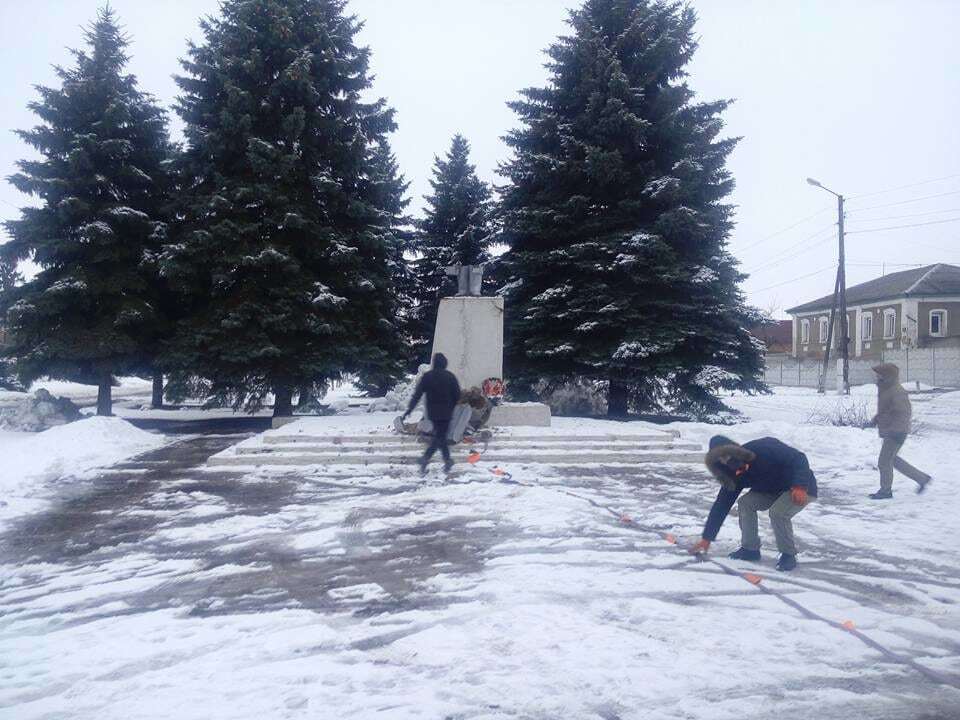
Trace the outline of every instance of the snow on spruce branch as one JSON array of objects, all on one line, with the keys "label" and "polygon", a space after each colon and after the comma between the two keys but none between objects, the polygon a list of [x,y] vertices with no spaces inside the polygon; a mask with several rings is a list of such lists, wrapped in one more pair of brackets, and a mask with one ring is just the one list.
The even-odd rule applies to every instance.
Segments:
[{"label": "snow on spruce branch", "polygon": [[737,374],[716,366],[706,366],[694,377],[693,384],[708,390],[713,390],[724,387],[737,382],[740,378]]}]

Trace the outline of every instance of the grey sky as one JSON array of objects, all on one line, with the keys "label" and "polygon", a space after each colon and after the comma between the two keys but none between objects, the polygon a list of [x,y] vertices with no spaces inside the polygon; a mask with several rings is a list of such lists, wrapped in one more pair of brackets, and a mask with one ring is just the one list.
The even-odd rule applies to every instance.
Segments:
[{"label": "grey sky", "polygon": [[[809,175],[849,197],[920,183],[925,184],[852,200],[848,207],[848,231],[960,218],[960,42],[960,0],[700,0],[692,3],[699,13],[700,50],[690,68],[690,83],[702,99],[737,98],[726,116],[728,134],[744,136],[729,165],[737,181],[738,224],[730,247],[752,277],[744,285],[751,303],[782,309],[831,291],[835,255],[835,200],[802,181]],[[453,133],[462,132],[473,144],[474,159],[483,178],[496,183],[495,165],[507,155],[499,137],[517,123],[505,104],[522,87],[544,83],[543,50],[564,28],[566,9],[580,3],[563,0],[352,0],[351,9],[367,22],[360,40],[372,47],[377,94],[386,96],[397,110],[400,127],[392,142],[418,209],[434,155],[445,150]],[[36,122],[24,106],[35,97],[31,85],[54,83],[50,63],[69,63],[66,47],[80,45],[79,27],[94,17],[98,0],[0,0],[1,129],[24,128]],[[198,38],[197,17],[217,10],[217,0],[111,0],[133,41],[131,67],[145,88],[169,105],[177,91],[171,78],[188,37]],[[861,282],[903,263],[960,262],[959,222],[852,235],[848,239],[849,283]],[[6,176],[29,151],[11,132],[0,132],[0,174]],[[0,186],[0,218],[12,218],[25,199],[6,183]],[[775,234],[819,210],[823,212],[791,229]]]}]

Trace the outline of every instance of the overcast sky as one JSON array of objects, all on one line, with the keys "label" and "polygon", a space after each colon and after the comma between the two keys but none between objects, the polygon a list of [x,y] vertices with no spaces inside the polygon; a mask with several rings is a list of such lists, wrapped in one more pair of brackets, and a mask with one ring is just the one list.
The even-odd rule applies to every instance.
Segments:
[{"label": "overcast sky", "polygon": [[[751,277],[744,286],[751,303],[781,310],[832,291],[836,247],[835,198],[803,182],[809,175],[849,197],[847,231],[927,223],[917,227],[852,234],[848,237],[848,283],[853,284],[908,264],[960,263],[960,222],[939,222],[960,216],[960,0],[700,0],[692,3],[699,15],[700,48],[690,68],[690,83],[701,99],[736,98],[726,117],[728,134],[744,137],[729,163],[737,183],[738,222],[730,247]],[[453,133],[462,132],[472,143],[474,160],[483,178],[496,183],[495,168],[507,153],[499,137],[517,123],[505,104],[522,87],[545,83],[542,51],[565,27],[566,10],[580,3],[563,0],[352,0],[349,7],[367,23],[360,40],[372,48],[377,91],[397,109],[399,128],[392,143],[419,209],[434,155],[445,150]],[[35,122],[25,106],[35,95],[31,85],[55,83],[50,64],[70,62],[65,48],[82,44],[79,27],[94,17],[98,0],[0,0],[0,99],[0,174],[6,177],[29,151],[9,130],[31,126]],[[111,0],[133,41],[131,68],[145,88],[169,106],[177,91],[172,79],[189,38],[198,38],[197,17],[217,10],[217,0]],[[6,183],[0,185],[0,218],[13,218],[25,199]]]}]

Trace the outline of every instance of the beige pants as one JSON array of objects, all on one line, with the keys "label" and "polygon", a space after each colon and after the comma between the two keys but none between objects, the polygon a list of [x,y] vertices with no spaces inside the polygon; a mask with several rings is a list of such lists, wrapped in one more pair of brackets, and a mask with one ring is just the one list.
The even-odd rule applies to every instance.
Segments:
[{"label": "beige pants", "polygon": [[761,543],[758,530],[758,511],[769,510],[769,516],[779,552],[783,554],[796,555],[797,551],[792,524],[792,517],[802,510],[804,506],[793,504],[790,491],[778,495],[759,492],[751,490],[738,499],[738,512],[742,538],[741,546],[748,550],[760,551]]},{"label": "beige pants", "polygon": [[931,477],[900,458],[898,454],[906,439],[906,435],[895,435],[884,438],[878,460],[878,464],[880,475],[881,490],[892,491],[894,469],[914,480],[917,484],[923,486]]}]

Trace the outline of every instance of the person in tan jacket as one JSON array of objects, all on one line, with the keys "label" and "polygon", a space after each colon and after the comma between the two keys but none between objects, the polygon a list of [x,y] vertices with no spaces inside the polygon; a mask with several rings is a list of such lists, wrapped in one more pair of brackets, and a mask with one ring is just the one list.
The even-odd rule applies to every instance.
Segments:
[{"label": "person in tan jacket", "polygon": [[918,485],[918,493],[923,492],[931,480],[930,476],[906,462],[898,454],[910,431],[912,411],[909,396],[900,384],[899,377],[899,366],[888,363],[873,367],[878,388],[878,401],[877,412],[870,425],[877,427],[879,434],[883,441],[878,461],[881,489],[868,497],[876,500],[892,498],[893,470],[895,469],[914,480]]}]

